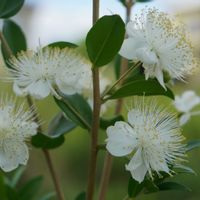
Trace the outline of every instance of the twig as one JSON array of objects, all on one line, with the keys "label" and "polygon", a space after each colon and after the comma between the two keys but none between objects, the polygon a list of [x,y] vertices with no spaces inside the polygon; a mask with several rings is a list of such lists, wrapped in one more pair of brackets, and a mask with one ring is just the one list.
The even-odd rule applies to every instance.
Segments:
[{"label": "twig", "polygon": [[[98,135],[100,120],[100,111],[101,101],[100,97],[99,78],[99,69],[94,66],[92,67],[93,83],[93,116],[91,132],[91,152],[89,166],[89,173],[87,191],[87,200],[91,200],[93,199],[95,184],[96,167],[97,163],[97,157]],[[99,14],[99,0],[93,0],[93,25],[98,20]]]}]

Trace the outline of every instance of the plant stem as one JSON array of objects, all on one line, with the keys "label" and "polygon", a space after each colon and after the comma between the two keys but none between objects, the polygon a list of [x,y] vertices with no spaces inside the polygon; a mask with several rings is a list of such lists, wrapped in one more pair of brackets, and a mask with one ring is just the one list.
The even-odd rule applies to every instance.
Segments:
[{"label": "plant stem", "polygon": [[[57,194],[58,200],[65,200],[64,195],[59,184],[58,178],[57,176],[49,153],[48,150],[44,149],[42,149],[43,152],[46,159],[49,170],[51,174],[51,175],[55,188]],[[9,46],[5,38],[2,33],[1,31],[0,34],[0,39],[5,50],[8,56],[11,57],[13,55],[12,51]],[[34,118],[36,123],[38,123],[39,127],[38,126],[38,131],[42,133],[42,129],[40,125],[40,122],[38,116],[36,112],[34,112]],[[33,108],[34,106],[34,104],[30,96],[28,94],[27,98],[27,102],[30,108]]]},{"label": "plant stem", "polygon": [[[99,69],[94,66],[92,67],[93,87],[93,117],[91,131],[91,152],[89,166],[89,173],[87,191],[87,200],[92,200],[94,195],[95,181],[96,170],[97,160],[98,133],[99,129],[100,119],[100,111],[101,101],[100,97],[99,78]],[[99,0],[93,0],[93,26],[98,19],[99,15]]]},{"label": "plant stem", "polygon": [[[107,150],[105,157],[103,170],[101,179],[100,183],[99,196],[99,200],[105,200],[106,196],[107,189],[109,184],[111,173],[113,160],[112,156]],[[121,62],[120,75],[121,75],[120,80],[115,82],[114,87],[111,87],[110,92],[118,83],[122,83],[124,78],[127,73],[128,67],[128,60],[123,58],[121,58]],[[131,11],[133,4],[133,0],[129,0],[127,1],[126,2],[126,22],[127,24],[129,20],[130,22]],[[115,113],[116,115],[120,113],[122,109],[123,99],[118,99],[116,103]],[[126,196],[124,200],[128,199],[126,198]],[[130,72],[129,70],[128,73]],[[102,97],[101,99],[103,99]]]}]

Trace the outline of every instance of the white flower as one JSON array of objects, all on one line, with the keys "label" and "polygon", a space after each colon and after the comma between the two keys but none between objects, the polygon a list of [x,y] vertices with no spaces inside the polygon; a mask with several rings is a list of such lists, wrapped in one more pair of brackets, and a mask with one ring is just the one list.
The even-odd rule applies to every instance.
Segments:
[{"label": "white flower", "polygon": [[184,156],[184,145],[180,142],[182,142],[184,138],[181,134],[178,122],[173,114],[169,113],[164,109],[157,106],[155,102],[152,101],[151,103],[137,103],[134,109],[130,110],[128,113],[128,123],[122,121],[116,122],[114,126],[107,127],[107,149],[112,155],[117,156],[124,156],[129,155],[129,157],[132,157],[130,161],[126,166],[126,170],[130,171],[133,178],[141,183],[147,173],[152,179],[154,171],[159,175],[160,170],[170,174],[170,170],[169,165],[174,165],[178,163],[183,160]]},{"label": "white flower", "polygon": [[0,99],[0,168],[6,172],[8,172],[17,168],[19,164],[26,165],[27,161],[29,157],[28,147],[26,143],[31,137],[37,133],[38,126],[33,120],[33,110],[24,111],[22,103],[20,107],[15,106],[16,101],[10,98],[6,97]]},{"label": "white flower", "polygon": [[200,97],[193,91],[187,90],[189,91],[185,91],[181,96],[175,96],[174,106],[175,106],[178,111],[183,113],[180,118],[180,125],[184,125],[191,117],[193,115],[195,115],[200,114],[199,112],[191,112],[192,109],[199,104],[200,104]]},{"label": "white flower", "polygon": [[10,61],[11,67],[13,68],[9,70],[14,81],[13,89],[17,95],[26,95],[28,94],[38,99],[46,98],[50,93],[56,95],[55,87],[58,87],[60,91],[64,93],[69,95],[80,92],[85,85],[89,84],[91,74],[90,65],[84,58],[77,53],[75,49],[70,48],[66,48],[62,49],[55,47],[53,48],[47,47],[43,49],[40,48],[37,52],[31,51],[21,52],[17,57],[13,57]]},{"label": "white flower", "polygon": [[135,20],[128,23],[126,28],[128,37],[124,42],[120,51],[121,55],[128,59],[135,60],[140,60],[143,64],[145,71],[145,75],[146,79],[156,77],[160,84],[166,89],[163,76],[163,72],[167,72],[171,78],[175,78],[181,80],[183,79],[185,75],[190,74],[197,65],[196,61],[193,54],[193,49],[190,42],[187,37],[184,27],[181,23],[177,24],[175,18],[170,18],[170,16],[154,8],[146,10],[140,16],[136,16]]}]

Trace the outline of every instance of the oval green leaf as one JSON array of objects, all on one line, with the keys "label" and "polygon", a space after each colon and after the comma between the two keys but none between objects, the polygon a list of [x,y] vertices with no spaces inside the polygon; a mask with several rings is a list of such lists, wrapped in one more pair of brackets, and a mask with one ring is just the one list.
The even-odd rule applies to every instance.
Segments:
[{"label": "oval green leaf", "polygon": [[200,146],[200,140],[193,140],[195,141],[190,141],[188,142],[186,147],[186,151],[190,151],[196,148],[199,148]]},{"label": "oval green leaf", "polygon": [[33,146],[37,148],[48,149],[52,149],[56,148],[60,146],[64,143],[65,139],[63,135],[62,135],[58,137],[49,137],[43,134],[39,133],[37,135],[33,136],[31,142]]},{"label": "oval green leaf", "polygon": [[60,42],[55,42],[48,45],[50,47],[59,47],[61,49],[66,48],[64,47],[74,48],[78,47],[78,45],[68,42],[62,41],[58,41]]},{"label": "oval green leaf", "polygon": [[66,118],[62,112],[61,112],[59,113],[53,118],[49,124],[48,131],[48,135],[55,137],[57,137],[64,134],[69,132],[75,128],[76,128],[76,124],[70,120]]},{"label": "oval green leaf", "polygon": [[73,95],[63,95],[61,100],[54,98],[55,101],[60,108],[70,120],[71,120],[76,124],[80,126],[85,129],[89,129],[91,128],[92,118],[92,112],[91,108],[87,102],[81,95],[77,94]]},{"label": "oval green leaf", "polygon": [[8,18],[15,15],[22,7],[24,3],[24,0],[1,0],[0,5],[0,18]]},{"label": "oval green leaf", "polygon": [[108,99],[115,99],[132,96],[136,95],[141,96],[145,95],[146,96],[150,96],[163,95],[168,97],[172,99],[174,99],[174,94],[168,87],[166,91],[156,80],[151,79],[149,80],[138,80],[130,82],[124,85],[113,93]]},{"label": "oval green leaf", "polygon": [[157,185],[160,191],[177,190],[180,191],[191,191],[191,189],[186,186],[176,182],[165,182],[163,183],[162,183],[158,185]]},{"label": "oval green leaf", "polygon": [[[2,31],[6,41],[7,41],[9,47],[14,55],[15,55],[22,50],[27,50],[26,39],[23,32],[19,26],[17,24],[10,20],[4,20],[3,29],[3,31]],[[3,45],[1,45],[1,46],[3,57],[7,66],[10,67],[7,61],[10,57],[10,56],[6,50],[5,46]]]},{"label": "oval green leaf", "polygon": [[99,67],[105,65],[111,61],[118,52],[119,51],[121,46],[124,39],[125,31],[125,25],[123,21],[119,15],[113,15],[109,16],[105,16],[99,19],[96,23],[90,30],[87,35],[86,40],[86,44],[88,55],[91,61],[95,67]]}]

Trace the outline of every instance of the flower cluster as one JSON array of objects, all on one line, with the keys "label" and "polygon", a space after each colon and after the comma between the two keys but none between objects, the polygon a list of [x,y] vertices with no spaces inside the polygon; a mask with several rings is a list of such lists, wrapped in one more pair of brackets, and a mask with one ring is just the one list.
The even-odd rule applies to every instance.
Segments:
[{"label": "flower cluster", "polygon": [[33,110],[25,111],[24,108],[24,104],[21,104],[18,108],[16,105],[16,100],[12,98],[8,98],[7,95],[5,98],[1,97],[0,102],[0,168],[6,172],[10,171],[18,167],[19,163],[25,165],[27,162],[29,155],[27,143],[30,140],[31,136],[36,135],[38,126],[34,121],[34,115]]},{"label": "flower cluster", "polygon": [[139,182],[143,181],[147,172],[150,177],[153,178],[153,173],[165,172],[169,174],[171,173],[171,168],[170,170],[169,165],[175,165],[180,163],[180,161],[184,160],[185,154],[184,146],[181,142],[185,139],[181,134],[180,128],[177,120],[174,114],[171,113],[157,105],[154,101],[149,102],[136,102],[135,107],[128,112],[128,122],[120,121],[116,122],[114,126],[107,127],[107,133],[108,137],[106,141],[107,143],[107,149],[112,155],[117,156],[128,156],[132,158],[127,166],[126,164],[126,170],[130,171],[133,178]]},{"label": "flower cluster", "polygon": [[197,62],[194,56],[193,49],[186,33],[186,31],[183,25],[179,23],[177,23],[175,18],[171,18],[168,14],[161,12],[154,8],[152,9],[144,10],[140,16],[136,16],[136,18],[128,23],[126,28],[128,37],[124,42],[120,51],[120,54],[124,57],[131,60],[137,60],[142,61],[145,72],[145,77],[146,79],[155,77],[164,88],[166,88],[164,81],[164,72],[168,73],[172,79],[173,78],[183,80],[186,74],[191,74],[197,66]]},{"label": "flower cluster", "polygon": [[46,98],[51,92],[54,96],[57,94],[56,89],[58,88],[62,93],[70,95],[81,92],[83,88],[90,84],[91,78],[91,74],[90,65],[88,61],[78,54],[76,50],[71,48],[66,48],[62,49],[55,47],[47,47],[45,48],[40,48],[37,52],[31,51],[21,52],[17,57],[13,57],[10,61],[11,67],[10,71],[11,79],[13,79],[14,84],[13,86],[14,92],[18,95],[26,95],[28,94],[38,99]]}]

